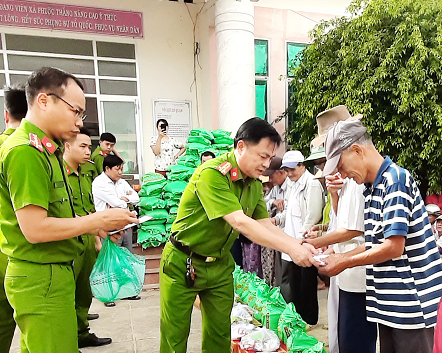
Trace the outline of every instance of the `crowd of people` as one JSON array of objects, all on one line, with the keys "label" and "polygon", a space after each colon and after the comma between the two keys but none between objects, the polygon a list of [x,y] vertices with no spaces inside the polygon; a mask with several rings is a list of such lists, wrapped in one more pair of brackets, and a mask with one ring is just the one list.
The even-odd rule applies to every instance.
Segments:
[{"label": "crowd of people", "polygon": [[[378,335],[381,353],[442,352],[442,342],[435,333],[438,306],[442,293],[442,216],[438,204],[425,205],[416,183],[410,173],[377,151],[359,115],[352,117],[345,106],[336,106],[317,115],[318,135],[312,139],[308,158],[295,149],[278,158],[275,153],[283,140],[275,128],[262,119],[252,118],[244,122],[236,132],[232,151],[217,157],[210,150],[201,154],[200,162],[182,195],[170,238],[163,250],[160,268],[160,349],[161,353],[186,352],[193,305],[202,311],[202,352],[230,352],[230,316],[234,294],[232,274],[236,262],[246,270],[255,272],[273,286],[279,286],[286,303],[292,303],[304,321],[311,327],[318,323],[318,275],[329,284],[328,305],[329,352],[334,353],[375,352]],[[16,324],[20,330],[22,351],[77,353],[79,348],[110,344],[112,338],[101,338],[90,332],[89,321],[100,315],[89,313],[92,297],[89,280],[103,238],[109,236],[112,241],[132,251],[133,233],[131,229],[108,234],[138,220],[132,209],[140,200],[138,194],[122,177],[124,160],[115,147],[117,138],[110,132],[101,134],[99,144],[92,154],[91,134],[83,126],[85,103],[82,83],[74,76],[56,68],[43,68],[31,74],[26,84],[5,88],[5,130],[0,137],[0,352],[9,352]],[[151,147],[155,157],[155,171],[167,177],[167,170],[185,150],[184,145],[168,135],[168,122],[161,118],[157,123],[158,136],[152,138]]]}]

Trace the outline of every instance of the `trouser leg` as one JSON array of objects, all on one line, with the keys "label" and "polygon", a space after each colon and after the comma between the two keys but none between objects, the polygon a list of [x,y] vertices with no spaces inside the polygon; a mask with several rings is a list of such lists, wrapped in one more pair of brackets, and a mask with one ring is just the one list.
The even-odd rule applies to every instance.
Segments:
[{"label": "trouser leg", "polygon": [[266,281],[267,285],[272,286],[274,285],[275,271],[275,250],[272,249],[267,247],[261,246],[261,260],[263,275],[263,279]]},{"label": "trouser leg", "polygon": [[131,228],[124,230],[124,233],[117,242],[117,245],[127,248],[131,253],[133,248],[132,239],[132,230]]},{"label": "trouser leg", "polygon": [[295,265],[294,263],[290,261],[282,260],[282,275],[280,289],[281,289],[281,293],[287,303],[293,302],[298,313],[299,313],[297,303],[300,304],[300,300],[299,300],[302,287],[301,286],[301,276],[300,267]]},{"label": "trouser leg", "polygon": [[8,299],[15,311],[15,320],[20,329],[22,337],[22,352],[43,353],[78,353],[77,334],[77,326],[75,308],[75,284],[72,267],[58,264],[39,264],[10,259],[5,276],[5,288]]},{"label": "trouser leg", "polygon": [[275,272],[275,281],[274,286],[280,286],[282,281],[282,265],[281,252],[276,250],[274,251],[275,255],[274,264]]},{"label": "trouser leg", "polygon": [[167,243],[163,251],[160,267],[160,330],[161,334],[160,349],[160,353],[182,353],[186,352],[191,319],[192,308],[198,291],[196,288],[188,288],[185,283],[186,261],[187,256],[172,246],[172,243]]},{"label": "trouser leg", "polygon": [[231,341],[230,314],[233,306],[234,288],[232,273],[234,266],[233,257],[227,256],[214,263],[204,264],[200,264],[205,273],[204,278],[206,289],[202,290],[199,294],[201,302],[202,320],[202,353],[231,353]]},{"label": "trouser leg", "polygon": [[405,329],[396,329],[380,324],[379,323],[380,350],[381,353],[433,353],[434,333],[434,328],[412,329],[411,330]]},{"label": "trouser leg", "polygon": [[6,296],[4,284],[4,280],[8,261],[7,256],[0,252],[0,352],[9,352],[14,333],[15,327],[16,325],[13,316],[14,312]]},{"label": "trouser leg", "polygon": [[376,351],[377,327],[375,323],[366,321],[366,293],[356,293],[339,290],[339,317],[338,321],[339,343],[339,353],[352,353],[356,352],[361,353],[375,353]]},{"label": "trouser leg", "polygon": [[330,284],[328,294],[327,312],[328,314],[328,328],[329,350],[330,353],[340,353],[339,349],[338,340],[338,319],[339,297],[339,288],[336,283],[336,277],[330,277]]},{"label": "trouser leg", "polygon": [[84,252],[74,261],[74,272],[76,284],[75,297],[75,306],[77,317],[78,335],[78,339],[86,338],[89,334],[89,323],[87,319],[88,312],[91,304],[93,295],[91,290],[89,277],[96,260],[95,239],[93,235],[83,235],[82,237],[85,248]]},{"label": "trouser leg", "polygon": [[317,288],[317,276],[318,272],[317,268],[313,266],[309,267],[302,267],[295,265],[293,265],[299,267],[301,274],[301,292],[296,295],[297,299],[295,303],[298,312],[304,320],[309,324],[314,325],[318,323],[319,310]]}]

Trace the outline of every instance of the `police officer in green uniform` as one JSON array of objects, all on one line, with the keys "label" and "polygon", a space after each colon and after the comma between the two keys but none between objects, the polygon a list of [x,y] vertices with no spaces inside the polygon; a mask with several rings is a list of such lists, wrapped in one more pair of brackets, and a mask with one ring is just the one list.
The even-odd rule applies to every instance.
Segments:
[{"label": "police officer in green uniform", "polygon": [[[25,117],[27,110],[27,104],[24,86],[20,85],[6,87],[4,90],[4,101],[5,109],[4,113],[6,130],[0,134],[0,147],[4,142],[15,130],[20,124],[21,120]],[[4,255],[0,250],[0,352],[8,352],[12,341],[15,329],[15,322],[13,318],[13,310],[7,299],[3,284],[8,260],[6,255]]]},{"label": "police officer in green uniform", "polygon": [[202,353],[230,353],[230,316],[234,293],[232,273],[234,269],[234,261],[229,250],[240,232],[256,243],[290,254],[295,263],[304,266],[311,266],[314,249],[308,245],[301,245],[299,241],[287,235],[273,224],[269,218],[263,198],[262,183],[257,179],[268,166],[282,138],[271,125],[259,118],[252,118],[241,125],[234,139],[234,151],[211,160],[197,168],[185,190],[181,199],[176,220],[172,227],[172,236],[163,251],[160,268],[161,353],[186,352],[192,308],[196,295],[200,296],[202,317]]},{"label": "police officer in green uniform", "polygon": [[91,160],[92,160],[95,166],[96,172],[94,178],[103,172],[103,162],[105,157],[109,154],[115,154],[124,161],[124,160],[120,153],[115,150],[116,138],[112,133],[106,132],[100,135],[99,145],[94,151],[91,156]]},{"label": "police officer in green uniform", "polygon": [[[75,212],[77,216],[85,216],[95,212],[92,193],[92,175],[90,170],[83,170],[83,166],[87,165],[91,152],[91,140],[89,131],[82,126],[79,133],[73,138],[65,142],[65,148],[63,157],[67,175],[73,196],[73,204]],[[77,317],[78,333],[78,342],[79,348],[90,346],[100,346],[109,344],[113,341],[109,338],[99,338],[94,334],[89,332],[88,312],[92,301],[92,293],[89,278],[93,267],[96,261],[96,236],[89,234],[81,235],[85,249],[74,262],[74,272],[76,285],[75,296],[75,304]],[[94,317],[98,317],[97,313]]]},{"label": "police officer in green uniform", "polygon": [[[78,235],[91,233],[106,236],[106,231],[121,228],[137,219],[127,210],[117,209],[75,218],[71,195],[63,163],[61,139],[68,140],[78,133],[81,126],[85,108],[85,100],[81,82],[72,75],[55,68],[43,68],[29,76],[26,88],[28,111],[20,126],[5,142],[0,149],[0,250],[9,257],[4,284],[7,297],[14,310],[14,318],[21,332],[21,351],[36,353],[78,353],[77,324],[75,309],[75,285],[72,262],[85,247]],[[120,235],[110,237],[115,242]]]}]

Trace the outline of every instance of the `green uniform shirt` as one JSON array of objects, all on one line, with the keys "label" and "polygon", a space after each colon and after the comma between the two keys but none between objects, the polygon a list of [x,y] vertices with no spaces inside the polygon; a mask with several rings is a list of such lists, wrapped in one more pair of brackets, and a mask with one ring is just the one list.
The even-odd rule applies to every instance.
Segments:
[{"label": "green uniform shirt", "polygon": [[16,129],[10,128],[9,128],[8,128],[0,134],[0,147],[5,141]]},{"label": "green uniform shirt", "polygon": [[[243,179],[233,151],[209,161],[197,168],[190,180],[183,194],[179,205],[177,217],[172,226],[172,233],[180,242],[190,247],[192,251],[204,256],[221,257],[230,251],[232,244],[239,234],[222,217],[235,211],[242,210],[246,215],[255,219],[261,219],[269,217],[263,197],[262,182],[253,178]],[[225,162],[231,163],[231,169],[224,175],[217,168]]]},{"label": "green uniform shirt", "polygon": [[85,216],[96,211],[93,202],[92,187],[92,176],[91,171],[86,168],[83,171],[83,166],[90,163],[78,166],[78,174],[74,172],[72,168],[64,160],[64,164],[68,177],[69,183],[72,189],[73,199],[73,204],[76,215],[81,216]]},{"label": "green uniform shirt", "polygon": [[91,180],[91,182],[100,174],[97,174],[97,169],[96,171],[95,163],[91,160],[89,160],[89,161],[81,166],[82,173],[86,174],[86,175],[90,176]]},{"label": "green uniform shirt", "polygon": [[101,174],[103,171],[103,164],[105,156],[107,156],[107,153],[103,152],[103,151],[99,145],[94,151],[91,156],[91,160],[94,162],[96,171],[96,176]]},{"label": "green uniform shirt", "polygon": [[15,212],[29,205],[35,205],[46,209],[48,217],[71,218],[75,216],[66,174],[63,167],[61,141],[55,142],[46,137],[45,133],[27,120],[23,119],[19,128],[5,141],[0,150],[0,247],[2,252],[10,257],[37,263],[57,263],[70,262],[79,254],[83,247],[78,237],[54,242],[31,244],[24,236],[18,224]]}]

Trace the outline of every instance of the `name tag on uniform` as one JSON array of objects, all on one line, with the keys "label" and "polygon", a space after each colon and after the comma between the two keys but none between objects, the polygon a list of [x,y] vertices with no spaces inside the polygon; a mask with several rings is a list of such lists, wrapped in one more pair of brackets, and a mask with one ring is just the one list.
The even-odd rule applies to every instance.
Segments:
[{"label": "name tag on uniform", "polygon": [[64,181],[57,181],[59,182],[54,182],[54,188],[63,188],[65,185]]}]

